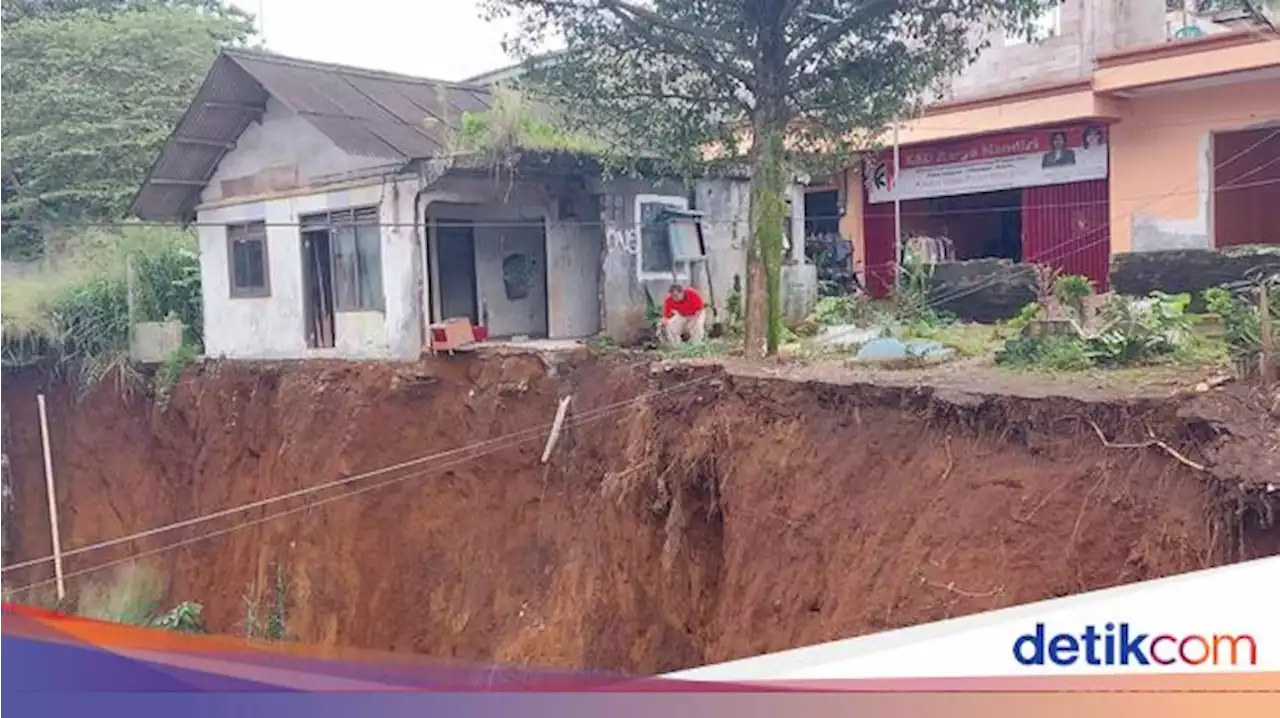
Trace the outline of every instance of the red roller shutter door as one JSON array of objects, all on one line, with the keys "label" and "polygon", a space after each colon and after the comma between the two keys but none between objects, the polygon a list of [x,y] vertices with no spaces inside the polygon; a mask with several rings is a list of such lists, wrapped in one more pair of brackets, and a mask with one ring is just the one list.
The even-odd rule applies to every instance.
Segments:
[{"label": "red roller shutter door", "polygon": [[872,297],[881,298],[888,296],[895,283],[896,273],[896,228],[894,218],[894,206],[892,202],[876,203],[869,202],[865,188],[863,186],[863,222],[865,285],[868,292]]},{"label": "red roller shutter door", "polygon": [[1023,189],[1022,234],[1023,262],[1047,264],[1061,270],[1064,274],[1081,275],[1093,280],[1096,292],[1108,291],[1110,254],[1108,180],[1096,180]]}]

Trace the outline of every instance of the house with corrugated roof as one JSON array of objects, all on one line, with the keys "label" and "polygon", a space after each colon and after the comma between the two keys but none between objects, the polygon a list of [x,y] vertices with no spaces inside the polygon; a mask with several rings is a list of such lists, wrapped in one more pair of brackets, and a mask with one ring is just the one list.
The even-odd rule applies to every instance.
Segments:
[{"label": "house with corrugated roof", "polygon": [[[340,358],[416,358],[422,353],[430,324],[466,316],[494,337],[577,338],[604,332],[624,342],[645,326],[646,292],[659,301],[673,278],[704,285],[719,307],[745,269],[749,184],[742,176],[683,181],[663,176],[609,177],[589,157],[563,152],[524,152],[502,166],[458,152],[455,137],[466,113],[485,113],[495,98],[486,84],[458,84],[238,49],[221,51],[190,107],[173,130],[135,199],[133,212],[143,220],[180,222],[198,227],[203,286],[205,351],[209,355],[249,359]],[[708,261],[685,264],[671,254],[670,234],[659,219],[672,209],[697,211],[701,228],[696,249]]]}]

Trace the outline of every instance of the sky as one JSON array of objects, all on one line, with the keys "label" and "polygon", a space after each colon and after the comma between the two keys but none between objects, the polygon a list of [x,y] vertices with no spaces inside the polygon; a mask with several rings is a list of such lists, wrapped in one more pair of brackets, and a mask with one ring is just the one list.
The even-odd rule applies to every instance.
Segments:
[{"label": "sky", "polygon": [[438,79],[455,81],[514,63],[500,48],[506,26],[487,22],[480,17],[480,0],[230,0],[234,4],[257,17],[267,50],[304,59],[337,63]]}]

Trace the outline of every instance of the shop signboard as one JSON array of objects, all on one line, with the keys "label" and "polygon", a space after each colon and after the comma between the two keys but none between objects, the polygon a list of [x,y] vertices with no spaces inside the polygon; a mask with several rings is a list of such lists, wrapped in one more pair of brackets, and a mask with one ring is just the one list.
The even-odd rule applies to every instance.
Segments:
[{"label": "shop signboard", "polygon": [[1101,179],[1108,175],[1108,151],[1106,127],[1098,123],[1068,127],[1033,130],[976,138],[944,144],[900,148],[899,153],[900,176],[895,179],[892,148],[866,156],[863,176],[871,203],[960,195]]}]

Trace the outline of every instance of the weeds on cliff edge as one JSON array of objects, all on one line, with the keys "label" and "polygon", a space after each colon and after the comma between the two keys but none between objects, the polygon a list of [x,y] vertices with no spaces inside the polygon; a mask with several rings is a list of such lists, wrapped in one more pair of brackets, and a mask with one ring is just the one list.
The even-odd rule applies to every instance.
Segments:
[{"label": "weeds on cliff edge", "polygon": [[1222,344],[1196,333],[1187,310],[1191,296],[1184,294],[1170,295],[1154,291],[1149,297],[1142,299],[1115,295],[1099,313],[1097,329],[1086,331],[1073,322],[1068,329],[1044,336],[1034,336],[1024,333],[1006,342],[995,358],[997,364],[1014,367],[1047,369],[1053,371],[1081,371],[1093,368],[1116,368],[1170,364],[1195,364],[1218,363],[1223,359]]},{"label": "weeds on cliff edge", "polygon": [[54,372],[72,378],[81,389],[88,389],[115,371],[136,379],[129,353],[130,331],[128,265],[132,261],[134,278],[134,321],[162,321],[173,317],[183,322],[186,341],[199,347],[202,327],[199,264],[192,233],[164,228],[126,226],[114,231],[91,231],[63,238],[60,250],[51,250],[48,260],[29,274],[7,278],[0,287],[3,361],[6,366],[47,363]]},{"label": "weeds on cliff edge", "polygon": [[194,362],[199,357],[199,350],[189,342],[184,341],[181,345],[171,352],[156,374],[155,385],[157,403],[163,408],[167,406],[174,390],[187,366]]},{"label": "weeds on cliff edge", "polygon": [[130,563],[120,567],[108,579],[89,582],[81,589],[76,601],[76,612],[85,617],[129,625],[161,628],[186,632],[204,632],[201,604],[183,601],[168,611],[160,611],[166,592],[166,582],[162,574],[146,566]]},{"label": "weeds on cliff edge", "polygon": [[250,586],[248,592],[242,597],[246,607],[246,615],[243,627],[245,637],[252,639],[285,640],[287,636],[286,609],[288,594],[288,587],[283,566],[276,563],[274,581],[264,621],[261,592],[257,587],[257,582]]}]

